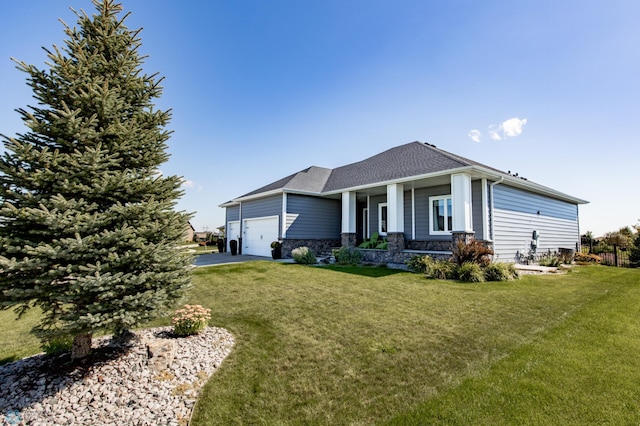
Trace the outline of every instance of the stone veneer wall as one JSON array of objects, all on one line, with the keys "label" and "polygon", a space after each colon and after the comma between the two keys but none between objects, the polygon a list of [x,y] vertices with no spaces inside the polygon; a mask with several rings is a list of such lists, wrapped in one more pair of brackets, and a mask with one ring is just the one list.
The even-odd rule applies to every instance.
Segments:
[{"label": "stone veneer wall", "polygon": [[392,253],[386,250],[366,249],[359,249],[363,256],[362,262],[366,263],[379,264],[403,264],[414,256],[422,254],[428,254],[432,257],[438,259],[448,259],[452,256],[450,252],[432,253],[420,253],[404,251],[395,253]]},{"label": "stone veneer wall", "polygon": [[284,239],[282,242],[282,258],[291,258],[291,251],[296,248],[305,246],[312,250],[316,256],[326,256],[331,255],[332,249],[341,247],[341,239]]},{"label": "stone veneer wall", "polygon": [[451,251],[452,245],[452,240],[436,240],[428,241],[410,240],[406,240],[405,245],[406,249],[410,250],[431,251]]}]

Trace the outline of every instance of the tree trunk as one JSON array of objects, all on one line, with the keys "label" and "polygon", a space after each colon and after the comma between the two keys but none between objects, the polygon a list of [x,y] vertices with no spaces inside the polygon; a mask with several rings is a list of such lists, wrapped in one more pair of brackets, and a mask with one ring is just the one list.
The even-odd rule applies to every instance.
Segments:
[{"label": "tree trunk", "polygon": [[72,347],[71,359],[80,359],[86,357],[90,353],[92,340],[92,333],[83,333],[75,335]]}]

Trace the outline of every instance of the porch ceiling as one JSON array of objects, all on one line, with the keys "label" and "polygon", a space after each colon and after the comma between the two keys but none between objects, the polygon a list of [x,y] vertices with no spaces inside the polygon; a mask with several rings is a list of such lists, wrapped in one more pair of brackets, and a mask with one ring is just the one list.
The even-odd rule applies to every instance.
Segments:
[{"label": "porch ceiling", "polygon": [[[403,183],[404,190],[408,190],[443,185],[450,184],[451,180],[450,175],[443,175],[441,176],[418,179],[408,182]],[[369,196],[386,195],[387,191],[387,184],[383,184],[378,186],[373,186],[369,188],[364,188],[357,191],[356,199],[362,200]]]}]

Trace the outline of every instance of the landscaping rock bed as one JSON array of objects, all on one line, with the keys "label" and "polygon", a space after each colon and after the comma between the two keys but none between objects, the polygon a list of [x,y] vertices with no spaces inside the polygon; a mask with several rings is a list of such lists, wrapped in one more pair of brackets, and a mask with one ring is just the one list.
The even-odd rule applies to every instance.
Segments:
[{"label": "landscaping rock bed", "polygon": [[[178,338],[173,336],[171,326],[137,331],[125,340],[116,342],[108,338],[95,339],[91,356],[82,363],[71,363],[68,355],[53,357],[42,354],[23,359],[0,367],[0,421],[2,425],[108,425],[115,424],[138,425],[187,425],[200,389],[229,353],[234,343],[233,336],[224,329],[208,327],[199,335]],[[175,347],[175,353],[169,367],[159,372],[149,364],[148,345],[170,340]]]}]

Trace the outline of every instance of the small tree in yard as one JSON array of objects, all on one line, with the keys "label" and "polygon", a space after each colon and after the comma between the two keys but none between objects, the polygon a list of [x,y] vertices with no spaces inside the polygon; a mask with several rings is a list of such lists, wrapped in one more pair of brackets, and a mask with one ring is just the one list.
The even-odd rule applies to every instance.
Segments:
[{"label": "small tree in yard", "polygon": [[65,26],[66,46],[47,51],[49,71],[17,61],[18,68],[27,73],[38,106],[17,110],[29,131],[14,138],[3,137],[5,152],[0,160],[0,301],[1,308],[15,307],[19,314],[36,305],[42,309],[42,320],[32,331],[44,338],[74,336],[72,358],[84,357],[90,349],[92,334],[98,330],[121,332],[159,315],[171,307],[190,285],[189,255],[177,249],[182,240],[189,215],[175,211],[175,201],[181,194],[179,176],[162,176],[157,168],[168,159],[166,142],[170,134],[164,129],[170,117],[169,111],[155,111],[153,101],[161,95],[160,79],[141,73],[138,32],[128,30],[119,14],[123,8],[112,0],[93,0],[96,14],[77,13],[79,29]]}]

